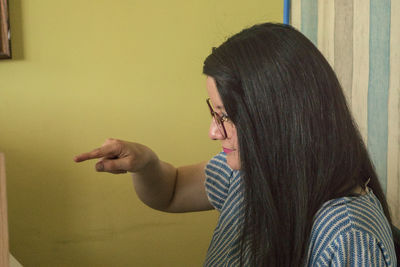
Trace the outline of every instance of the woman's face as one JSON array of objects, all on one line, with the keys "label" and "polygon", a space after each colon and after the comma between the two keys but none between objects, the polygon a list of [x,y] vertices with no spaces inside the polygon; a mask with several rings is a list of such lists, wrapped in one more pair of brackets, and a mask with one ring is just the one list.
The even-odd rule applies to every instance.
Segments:
[{"label": "woman's face", "polygon": [[[221,143],[223,151],[227,154],[227,162],[230,167],[235,170],[240,170],[240,161],[239,154],[237,133],[235,125],[229,120],[228,120],[223,123],[226,131],[226,139],[224,137],[215,121],[212,119],[209,131],[209,135],[210,139],[215,140],[219,140]],[[215,80],[211,76],[207,76],[206,84],[208,93],[212,107],[216,113],[217,113],[221,116],[224,115],[228,115],[224,107],[218,91],[216,85]]]}]

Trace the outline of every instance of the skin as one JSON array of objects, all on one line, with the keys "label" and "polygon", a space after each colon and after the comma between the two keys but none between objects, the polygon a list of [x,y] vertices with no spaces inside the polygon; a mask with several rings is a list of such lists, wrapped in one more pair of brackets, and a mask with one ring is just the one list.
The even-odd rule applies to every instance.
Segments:
[{"label": "skin", "polygon": [[[240,159],[239,154],[237,133],[235,125],[229,120],[224,123],[225,129],[228,137],[224,138],[215,122],[212,121],[209,131],[209,138],[213,140],[218,140],[221,142],[222,148],[233,150],[229,153],[227,153],[227,162],[230,167],[235,170],[240,170]],[[207,76],[206,85],[208,94],[212,105],[214,110],[220,115],[228,115],[223,105],[219,92],[218,92],[214,78]]]},{"label": "skin", "polygon": [[[149,148],[141,144],[108,138],[102,146],[89,152],[78,155],[73,158],[76,163],[94,159],[99,159],[94,168],[99,172],[107,172],[115,174],[127,173],[131,173],[135,190],[139,198],[147,205],[155,209],[167,212],[184,212],[208,210],[213,209],[207,197],[204,184],[206,178],[204,171],[207,161],[192,165],[183,166],[176,168],[170,164],[160,160],[156,154]],[[224,123],[227,133],[227,138],[223,138],[214,120],[212,120],[209,131],[209,137],[213,140],[219,140],[222,146],[233,151],[227,155],[227,162],[234,169],[238,169],[240,165],[237,142],[236,129],[232,123],[228,121]],[[213,78],[207,77],[206,84],[211,103],[219,114],[226,113],[224,108]]]}]

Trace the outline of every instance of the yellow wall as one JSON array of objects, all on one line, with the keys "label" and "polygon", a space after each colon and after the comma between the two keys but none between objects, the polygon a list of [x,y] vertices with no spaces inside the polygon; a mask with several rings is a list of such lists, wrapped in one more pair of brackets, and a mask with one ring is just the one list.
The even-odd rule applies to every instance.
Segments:
[{"label": "yellow wall", "polygon": [[203,61],[213,47],[219,44],[228,36],[253,23],[282,20],[283,1],[277,0],[234,1],[230,0],[108,1],[103,0],[35,1],[9,0],[12,32],[13,60],[0,60],[0,150],[6,153],[8,186],[10,241],[11,252],[24,266],[201,266],[218,216],[215,211],[189,214],[165,214],[146,207],[137,199],[129,175],[95,174],[93,162],[77,165],[72,160],[73,156],[101,145],[106,138],[111,137],[144,143],[154,149],[161,158],[176,165],[193,163],[208,159],[220,149],[219,144],[208,139],[207,133],[210,120],[205,101],[205,77],[201,74]]}]

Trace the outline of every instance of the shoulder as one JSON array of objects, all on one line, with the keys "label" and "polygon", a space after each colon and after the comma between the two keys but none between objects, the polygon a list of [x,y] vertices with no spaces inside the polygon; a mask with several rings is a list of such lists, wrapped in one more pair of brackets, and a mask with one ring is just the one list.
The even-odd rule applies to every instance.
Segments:
[{"label": "shoulder", "polygon": [[389,263],[395,261],[393,242],[390,226],[384,214],[381,206],[378,200],[371,192],[366,195],[358,197],[345,197],[329,201],[322,206],[315,216],[311,236],[309,250],[309,262],[316,265],[318,261],[327,262],[331,262],[337,260],[355,264],[361,263],[364,261],[377,261],[382,260],[382,262]]},{"label": "shoulder", "polygon": [[232,170],[227,163],[226,158],[226,154],[223,152],[221,152],[212,158],[210,160],[207,164],[205,170],[207,175],[216,176],[221,176],[228,177],[232,174]]},{"label": "shoulder", "polygon": [[207,164],[205,168],[205,174],[206,178],[205,183],[205,187],[208,198],[210,202],[216,209],[221,211],[223,205],[227,197],[230,185],[230,181],[233,173],[233,171],[229,166],[226,161],[226,155],[223,151],[212,158]]}]

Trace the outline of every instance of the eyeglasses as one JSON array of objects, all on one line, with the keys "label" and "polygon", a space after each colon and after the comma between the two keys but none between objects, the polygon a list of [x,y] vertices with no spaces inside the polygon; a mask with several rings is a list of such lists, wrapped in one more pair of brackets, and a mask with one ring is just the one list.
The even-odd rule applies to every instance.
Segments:
[{"label": "eyeglasses", "polygon": [[216,123],[221,134],[224,139],[228,137],[227,136],[226,130],[224,124],[224,122],[228,121],[229,117],[228,116],[223,114],[221,117],[217,112],[214,111],[210,102],[210,98],[207,98],[206,101],[210,110],[211,115]]}]

